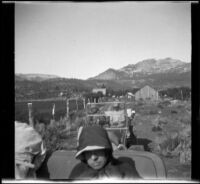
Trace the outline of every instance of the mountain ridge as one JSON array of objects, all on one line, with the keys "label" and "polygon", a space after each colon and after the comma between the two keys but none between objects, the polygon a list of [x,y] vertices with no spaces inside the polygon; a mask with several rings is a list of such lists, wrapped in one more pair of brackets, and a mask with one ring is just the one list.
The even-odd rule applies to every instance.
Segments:
[{"label": "mountain ridge", "polygon": [[167,57],[169,58],[159,59],[153,59],[155,58],[143,60],[134,64],[130,64],[121,68],[117,70],[110,68],[111,69],[105,71],[94,77],[90,78],[91,79],[113,80],[128,79],[133,79],[138,77],[142,77],[146,75],[156,74],[161,73],[159,74],[166,73],[181,73],[191,71],[191,64],[189,63],[184,62],[180,60],[174,59]]},{"label": "mountain ridge", "polygon": [[31,80],[35,81],[33,80],[37,81],[50,80],[48,79],[62,78],[56,75],[48,74],[31,73],[28,74],[16,73],[15,76],[15,80],[28,80],[33,81]]},{"label": "mountain ridge", "polygon": [[104,72],[100,74],[95,77],[84,80],[72,78],[65,78],[54,75],[38,74],[15,74],[15,94],[17,99],[22,98],[26,95],[31,98],[41,98],[49,96],[53,96],[57,95],[62,91],[68,91],[68,93],[80,92],[87,91],[91,91],[93,88],[100,87],[103,85],[109,90],[127,90],[135,88],[140,88],[146,85],[150,85],[156,89],[164,89],[178,87],[191,87],[191,63],[185,63],[179,60],[174,60],[170,58],[164,58],[165,62],[161,59],[162,60],[150,59],[144,60],[135,64],[130,64],[121,68],[117,70],[110,68]]}]

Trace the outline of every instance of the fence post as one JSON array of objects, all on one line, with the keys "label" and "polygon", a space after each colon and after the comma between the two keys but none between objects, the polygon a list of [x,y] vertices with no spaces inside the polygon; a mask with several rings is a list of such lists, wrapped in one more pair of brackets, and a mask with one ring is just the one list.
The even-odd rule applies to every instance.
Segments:
[{"label": "fence post", "polygon": [[53,120],[55,120],[55,103],[54,103],[52,108],[52,112]]},{"label": "fence post", "polygon": [[67,99],[67,104],[66,102],[67,108],[66,106],[67,111],[66,120],[66,128],[64,128],[68,131],[68,135],[72,134],[71,133],[71,120],[69,118],[69,103],[70,99],[71,98]]},{"label": "fence post", "polygon": [[76,100],[76,109],[78,112],[78,99],[74,99]]},{"label": "fence post", "polygon": [[183,94],[181,89],[181,100],[183,100]]},{"label": "fence post", "polygon": [[29,125],[33,127],[34,129],[34,124],[32,112],[32,103],[28,103],[28,107],[29,119]]},{"label": "fence post", "polygon": [[84,97],[83,99],[83,103],[84,107],[85,110],[85,104],[86,106],[85,101],[86,101]]},{"label": "fence post", "polygon": [[67,113],[66,117],[67,117],[68,120],[69,116],[69,99],[67,99],[66,107]]}]

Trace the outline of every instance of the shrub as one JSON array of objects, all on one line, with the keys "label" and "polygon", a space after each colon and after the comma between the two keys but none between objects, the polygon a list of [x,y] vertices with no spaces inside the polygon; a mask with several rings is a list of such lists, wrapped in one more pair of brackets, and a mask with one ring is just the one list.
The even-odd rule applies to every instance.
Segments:
[{"label": "shrub", "polygon": [[184,107],[183,105],[177,105],[177,108],[180,109]]},{"label": "shrub", "polygon": [[41,122],[40,125],[38,122],[35,126],[35,128],[41,135],[42,136],[46,146],[47,150],[52,151],[59,150],[65,140],[65,143],[68,138],[69,140],[69,135],[64,131],[66,127],[66,121],[62,120],[58,121],[50,120],[52,121],[48,124],[44,126],[41,126]]},{"label": "shrub", "polygon": [[171,102],[169,100],[165,100],[165,101],[159,103],[158,105],[167,106],[171,105]]},{"label": "shrub", "polygon": [[58,149],[59,149],[60,146],[62,141],[61,131],[64,129],[65,129],[65,125],[57,123],[53,124],[52,122],[51,124],[47,126],[44,137],[45,142],[48,150],[54,151]]},{"label": "shrub", "polygon": [[173,114],[177,114],[178,112],[175,110],[171,110],[172,115]]},{"label": "shrub", "polygon": [[75,120],[72,124],[71,130],[77,130],[80,126],[84,126],[86,123],[86,118],[84,117],[79,117],[81,118],[77,117],[76,118]]},{"label": "shrub", "polygon": [[162,128],[160,126],[154,127],[156,126],[152,127],[152,131],[154,132],[158,131],[162,131]]},{"label": "shrub", "polygon": [[45,142],[47,149],[48,150],[52,152],[53,151],[60,149],[74,149],[76,148],[76,144],[77,138],[76,140],[77,133],[77,129],[85,124],[86,124],[85,112],[83,111],[78,111],[76,112],[71,112],[71,118],[69,115],[69,118],[64,117],[60,117],[60,119],[58,120],[50,120],[50,122],[45,122],[45,124],[39,123],[39,121],[35,124],[35,128],[42,136]]},{"label": "shrub", "polygon": [[158,108],[163,109],[164,109],[163,105],[159,103],[157,106]]},{"label": "shrub", "polygon": [[191,123],[191,116],[185,116],[187,115],[180,117],[180,121],[184,124],[186,125],[190,125]]},{"label": "shrub", "polygon": [[137,103],[138,106],[143,106],[145,104],[143,100],[139,100]]},{"label": "shrub", "polygon": [[168,122],[168,121],[164,119],[160,119],[162,120],[159,120],[159,124],[162,125],[163,124],[167,124]]},{"label": "shrub", "polygon": [[158,114],[158,111],[156,110],[150,110],[149,113],[150,115],[157,114]]},{"label": "shrub", "polygon": [[153,148],[156,148],[156,150],[154,149],[150,149],[154,152],[155,150],[157,153],[167,157],[170,156],[170,157],[174,156],[178,156],[181,164],[186,164],[190,162],[191,160],[191,128],[190,126],[186,126],[184,129],[179,132],[176,132],[163,135],[157,136],[154,142],[154,144]]}]

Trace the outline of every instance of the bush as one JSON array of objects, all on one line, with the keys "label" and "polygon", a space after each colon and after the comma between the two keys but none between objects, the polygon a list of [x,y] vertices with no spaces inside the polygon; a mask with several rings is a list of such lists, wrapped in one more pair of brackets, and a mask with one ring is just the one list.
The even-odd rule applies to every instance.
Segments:
[{"label": "bush", "polygon": [[157,152],[157,153],[167,157],[170,156],[170,157],[177,156],[179,157],[179,160],[181,164],[186,164],[190,162],[191,160],[191,127],[189,126],[187,126],[179,132],[169,133],[170,134],[161,135],[155,138],[154,144],[151,150]]},{"label": "bush", "polygon": [[173,114],[177,114],[178,112],[175,110],[171,110],[172,115]]},{"label": "bush", "polygon": [[159,120],[159,124],[161,125],[164,125],[168,123],[168,121],[167,120],[163,118],[164,119]]},{"label": "bush", "polygon": [[163,109],[164,109],[163,105],[159,103],[157,106],[158,108]]},{"label": "bush", "polygon": [[139,100],[137,103],[138,106],[143,106],[145,104],[143,100]]},{"label": "bush", "polygon": [[157,114],[158,114],[158,111],[156,110],[150,110],[149,113],[150,115]]},{"label": "bush", "polygon": [[159,126],[155,127],[155,125],[152,129],[153,132],[160,131],[162,131],[162,128]]},{"label": "bush", "polygon": [[80,126],[84,126],[86,123],[86,118],[84,117],[78,118],[80,117],[76,117],[75,121],[72,123],[72,125],[71,130],[74,131],[72,130],[77,130]]},{"label": "bush", "polygon": [[44,139],[48,150],[54,151],[58,149],[61,145],[63,139],[62,138],[61,130],[62,132],[64,128],[65,130],[65,125],[57,123],[51,123],[51,124],[47,126],[45,133]]},{"label": "bush", "polygon": [[41,126],[43,124],[41,123],[36,123],[35,128],[41,135],[45,143],[47,150],[52,151],[52,152],[59,149],[62,145],[63,141],[66,141],[69,137],[69,135],[64,131],[66,127],[66,121],[62,120],[58,121],[51,120],[51,122],[49,124]]},{"label": "bush", "polygon": [[180,117],[180,121],[184,124],[186,125],[190,125],[191,123],[191,116],[183,115],[185,116]]},{"label": "bush", "polygon": [[177,105],[177,108],[180,109],[184,107],[183,105]]},{"label": "bush", "polygon": [[159,106],[159,105],[163,106],[167,106],[171,105],[171,102],[168,100],[166,100],[161,102],[157,105]]},{"label": "bush", "polygon": [[41,134],[48,150],[52,152],[56,150],[63,149],[67,149],[71,150],[76,148],[76,144],[77,138],[76,140],[77,133],[77,129],[85,124],[86,124],[85,112],[83,111],[79,111],[77,112],[73,112],[72,114],[73,118],[69,117],[68,119],[65,117],[61,117],[58,121],[56,120],[50,120],[50,123],[45,122],[45,124],[41,123],[40,124],[38,120],[35,125],[35,129]]}]

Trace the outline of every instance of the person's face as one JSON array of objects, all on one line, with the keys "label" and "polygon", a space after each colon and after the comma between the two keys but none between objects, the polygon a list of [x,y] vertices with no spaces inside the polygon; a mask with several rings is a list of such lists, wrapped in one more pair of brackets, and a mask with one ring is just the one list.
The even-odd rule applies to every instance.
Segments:
[{"label": "person's face", "polygon": [[107,157],[104,150],[96,150],[92,151],[89,151],[85,152],[85,157],[88,165],[95,170],[99,170],[99,169],[103,168],[107,161]]}]

